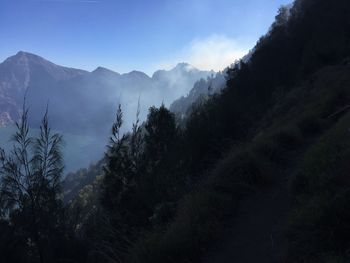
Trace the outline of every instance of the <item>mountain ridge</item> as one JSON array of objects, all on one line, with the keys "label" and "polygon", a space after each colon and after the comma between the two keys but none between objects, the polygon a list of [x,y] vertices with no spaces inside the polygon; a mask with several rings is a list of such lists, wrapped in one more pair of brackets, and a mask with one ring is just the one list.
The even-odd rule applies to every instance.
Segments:
[{"label": "mountain ridge", "polygon": [[[23,98],[27,92],[27,103],[34,115],[30,123],[36,127],[43,112],[45,103],[49,102],[55,128],[63,130],[76,128],[67,126],[77,125],[79,130],[85,130],[89,126],[87,118],[79,119],[84,113],[79,113],[76,117],[77,121],[71,120],[67,110],[59,107],[60,104],[66,104],[66,108],[78,113],[81,110],[75,106],[81,104],[86,113],[95,118],[100,114],[104,120],[102,129],[107,130],[108,125],[113,121],[114,111],[117,104],[126,101],[124,106],[126,111],[126,115],[131,117],[130,111],[136,111],[137,105],[129,101],[137,101],[140,96],[143,109],[142,119],[146,116],[148,108],[159,101],[164,101],[168,106],[174,100],[186,94],[199,79],[207,77],[211,72],[198,70],[187,63],[180,63],[170,70],[157,70],[151,77],[143,72],[135,70],[125,73],[119,73],[107,68],[100,66],[94,70],[90,71],[58,65],[38,55],[24,51],[19,51],[14,55],[7,58],[0,65],[0,125],[4,126],[18,121],[22,108]],[[150,97],[151,92],[156,98]],[[128,104],[132,104],[129,110]],[[132,120],[126,120],[130,124]],[[103,116],[107,114],[108,118]]]},{"label": "mountain ridge", "polygon": [[[22,113],[24,97],[26,97],[26,105],[29,109],[29,123],[32,128],[39,128],[41,119],[48,103],[50,124],[53,129],[62,133],[65,138],[71,138],[71,135],[78,135],[77,138],[95,138],[83,148],[85,153],[84,166],[90,161],[96,161],[103,154],[118,104],[122,105],[125,127],[124,132],[128,132],[135,120],[138,103],[140,99],[140,122],[146,118],[150,106],[159,106],[163,101],[167,106],[174,100],[186,94],[200,78],[204,78],[210,73],[203,71],[188,71],[189,64],[178,64],[177,69],[163,70],[160,78],[156,79],[140,71],[133,71],[122,74],[101,66],[92,71],[82,70],[58,65],[40,56],[28,52],[20,51],[14,55],[7,58],[0,65],[0,128],[12,125],[19,120]],[[11,138],[1,138],[6,141]]]},{"label": "mountain ridge", "polygon": [[93,70],[91,71],[74,67],[60,65],[49,60],[41,56],[31,52],[20,50],[15,55],[11,55],[4,59],[0,64],[0,65],[6,63],[25,59],[42,63],[46,63],[51,65],[69,70],[74,70],[83,74],[98,72],[102,72],[106,71],[120,75],[127,75],[135,72],[142,73],[146,75],[151,78],[158,72],[166,72],[178,70],[191,71],[191,70],[195,71],[210,72],[216,72],[213,70],[201,70],[186,62],[180,62],[175,65],[169,69],[161,69],[155,70],[153,74],[149,75],[141,70],[130,70],[132,71],[122,73],[108,68],[103,66],[98,66]]}]

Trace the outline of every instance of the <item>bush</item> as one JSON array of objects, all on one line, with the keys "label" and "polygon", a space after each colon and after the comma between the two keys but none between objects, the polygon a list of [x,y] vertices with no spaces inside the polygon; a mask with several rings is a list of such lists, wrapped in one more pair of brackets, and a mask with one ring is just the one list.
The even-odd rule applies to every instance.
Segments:
[{"label": "bush", "polygon": [[296,207],[290,217],[288,234],[289,244],[289,257],[297,262],[342,262],[340,258],[348,256],[350,249],[350,182],[349,173],[350,169],[348,162],[350,155],[350,135],[348,131],[348,126],[350,119],[350,114],[343,118],[328,132],[306,153],[299,173],[294,176],[291,180],[291,189],[296,199]]},{"label": "bush", "polygon": [[280,150],[288,151],[295,150],[302,142],[302,138],[298,130],[294,129],[289,129],[291,130],[283,130],[278,132],[274,134],[272,138],[276,141],[277,145],[282,149]]},{"label": "bush", "polygon": [[232,205],[232,200],[229,195],[202,188],[190,195],[181,202],[174,222],[165,229],[161,229],[155,232],[146,234],[146,236],[134,245],[131,251],[131,262],[148,262],[152,263],[163,262],[192,262],[198,260],[203,251],[207,247],[208,242],[216,238],[221,228],[221,221],[227,211]]},{"label": "bush", "polygon": [[292,214],[288,233],[289,243],[289,252],[293,259],[298,261],[305,260],[302,262],[321,262],[325,256],[334,254],[339,256],[344,255],[349,251],[350,239],[350,189],[333,196],[326,193],[321,196],[317,196],[308,201],[304,201],[304,205],[295,210]]},{"label": "bush", "polygon": [[317,135],[322,129],[320,121],[316,117],[308,116],[307,117],[303,117],[302,119],[298,121],[297,125],[301,132],[304,136],[310,136]]}]

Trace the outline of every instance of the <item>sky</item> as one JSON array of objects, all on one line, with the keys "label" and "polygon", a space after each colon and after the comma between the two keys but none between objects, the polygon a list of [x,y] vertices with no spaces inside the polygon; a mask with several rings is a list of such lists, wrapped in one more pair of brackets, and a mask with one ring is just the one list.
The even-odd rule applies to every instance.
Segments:
[{"label": "sky", "polygon": [[281,5],[289,4],[292,0],[0,0],[0,62],[21,50],[37,54],[57,64],[91,71],[100,66],[108,68],[120,73],[138,70],[145,72],[150,75],[157,69],[169,69],[180,62],[186,62],[200,69],[212,70],[221,70],[248,52],[255,44],[259,37],[267,32],[278,10]]}]

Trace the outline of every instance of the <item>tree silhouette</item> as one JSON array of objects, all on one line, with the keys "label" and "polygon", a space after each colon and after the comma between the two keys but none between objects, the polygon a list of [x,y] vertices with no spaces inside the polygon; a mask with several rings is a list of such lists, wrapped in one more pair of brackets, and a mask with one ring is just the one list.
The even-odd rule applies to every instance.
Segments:
[{"label": "tree silhouette", "polygon": [[1,148],[0,155],[0,173],[1,177],[0,192],[0,198],[3,215],[9,219],[11,223],[17,227],[27,242],[29,254],[38,254],[41,262],[48,262],[50,246],[53,242],[53,237],[63,221],[63,212],[61,202],[59,198],[63,165],[61,152],[62,136],[56,133],[52,133],[49,126],[47,109],[42,121],[39,134],[37,138],[33,138],[29,136],[28,115],[28,111],[24,104],[22,117],[20,122],[16,124],[17,130],[12,139],[14,144],[11,152],[7,155]]}]

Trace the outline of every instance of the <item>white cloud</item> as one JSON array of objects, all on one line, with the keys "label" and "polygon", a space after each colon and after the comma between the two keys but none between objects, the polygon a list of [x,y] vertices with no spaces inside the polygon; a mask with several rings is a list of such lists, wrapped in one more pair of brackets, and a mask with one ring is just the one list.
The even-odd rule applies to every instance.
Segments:
[{"label": "white cloud", "polygon": [[167,69],[171,68],[180,62],[186,62],[199,69],[206,70],[210,70],[212,69],[216,71],[222,70],[247,54],[252,46],[248,45],[245,41],[241,41],[230,38],[224,35],[218,35],[211,35],[205,38],[197,38],[192,41],[170,59],[170,60],[162,62],[157,65],[158,68],[163,68]]},{"label": "white cloud", "polygon": [[217,35],[213,35],[209,37],[204,39],[196,39],[191,43],[189,51],[189,63],[201,69],[208,69],[221,70],[226,67],[232,63],[236,60],[241,58],[248,53],[249,49],[240,46],[238,42],[234,40],[224,36]]}]

